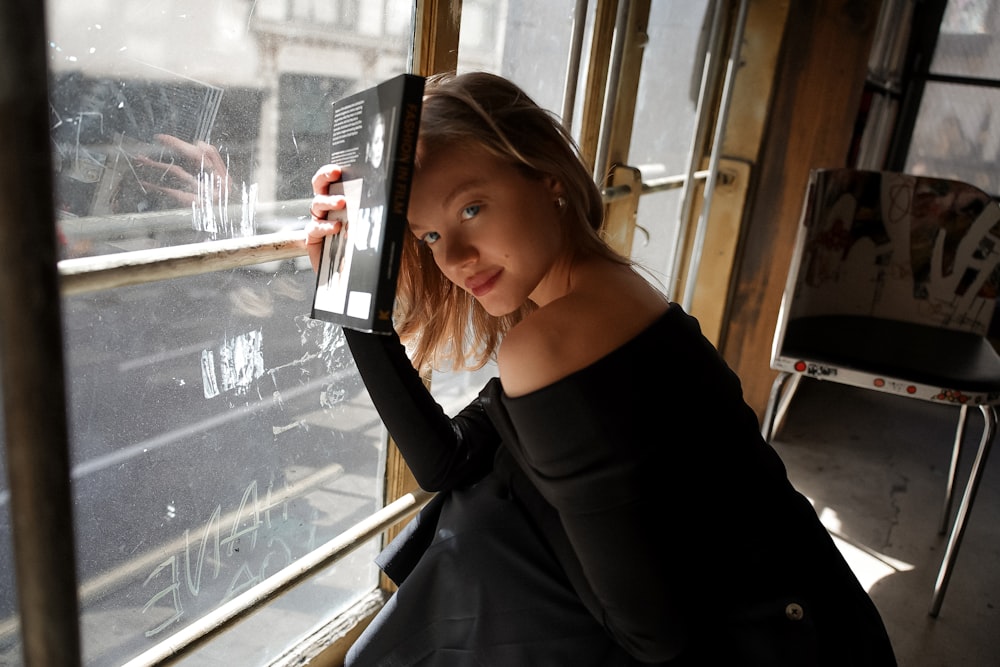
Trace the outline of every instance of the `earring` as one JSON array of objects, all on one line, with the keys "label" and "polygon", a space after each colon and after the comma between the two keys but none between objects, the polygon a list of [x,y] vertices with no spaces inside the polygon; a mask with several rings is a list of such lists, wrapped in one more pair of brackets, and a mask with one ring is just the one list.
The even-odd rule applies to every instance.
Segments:
[{"label": "earring", "polygon": [[560,195],[555,201],[556,208],[561,211],[565,208],[567,204],[567,200],[564,196]]}]

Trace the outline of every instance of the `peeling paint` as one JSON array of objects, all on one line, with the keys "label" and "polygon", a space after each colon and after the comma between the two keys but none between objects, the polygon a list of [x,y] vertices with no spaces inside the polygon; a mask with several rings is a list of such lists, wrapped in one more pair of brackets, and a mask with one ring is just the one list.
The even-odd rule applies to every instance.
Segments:
[{"label": "peeling paint", "polygon": [[262,332],[258,329],[224,341],[218,350],[218,368],[215,363],[215,353],[211,350],[203,350],[201,354],[201,364],[204,393],[206,398],[212,398],[224,391],[243,395],[247,394],[253,382],[265,373],[262,346]]},{"label": "peeling paint", "polygon": [[246,394],[252,382],[263,375],[264,371],[262,348],[262,332],[258,329],[225,341],[219,350],[222,385],[223,389],[227,391],[232,390],[241,395]]},{"label": "peeling paint", "polygon": [[215,360],[214,353],[210,350],[203,350],[201,354],[201,364],[203,384],[205,398],[212,398],[216,396],[220,393],[215,368]]}]

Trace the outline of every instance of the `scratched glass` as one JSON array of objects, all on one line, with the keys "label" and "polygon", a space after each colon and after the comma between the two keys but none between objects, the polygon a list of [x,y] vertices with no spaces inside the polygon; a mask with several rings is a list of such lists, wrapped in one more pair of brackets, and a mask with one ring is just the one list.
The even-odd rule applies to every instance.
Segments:
[{"label": "scratched glass", "polygon": [[[339,329],[310,319],[303,313],[312,285],[311,270],[238,269],[65,299],[73,454],[72,465],[86,665],[116,664],[162,640],[343,532],[379,506],[384,433],[359,379]],[[260,614],[272,634],[242,630],[216,650],[244,657],[239,664],[254,664],[280,648],[251,638],[279,636],[290,645],[375,586],[373,543]]]},{"label": "scratched glass", "polygon": [[[314,274],[300,258],[64,298],[74,499],[84,665],[119,665],[152,648],[372,514],[381,505],[386,437],[338,328],[307,318]],[[304,226],[312,174],[329,157],[329,103],[343,95],[407,70],[412,38],[412,3],[402,0],[218,0],[167,0],[147,2],[48,0],[51,141],[61,256],[82,257],[247,236]],[[184,664],[269,665],[377,587],[374,540],[337,564],[324,570],[184,659]],[[0,664],[21,664],[4,476],[0,500]]]}]

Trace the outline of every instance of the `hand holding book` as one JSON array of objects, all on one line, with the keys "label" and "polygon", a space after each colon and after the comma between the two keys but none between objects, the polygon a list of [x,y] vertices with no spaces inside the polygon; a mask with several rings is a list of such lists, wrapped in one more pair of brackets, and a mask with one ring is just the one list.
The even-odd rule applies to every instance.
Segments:
[{"label": "hand holding book", "polygon": [[343,211],[346,207],[346,198],[342,195],[329,195],[330,184],[338,181],[341,177],[341,170],[338,165],[327,164],[318,169],[312,178],[312,185],[314,196],[310,208],[311,218],[306,227],[306,243],[309,258],[314,272],[318,272],[321,263],[324,239],[341,231],[344,222],[338,219],[330,220],[327,215],[331,211]]}]

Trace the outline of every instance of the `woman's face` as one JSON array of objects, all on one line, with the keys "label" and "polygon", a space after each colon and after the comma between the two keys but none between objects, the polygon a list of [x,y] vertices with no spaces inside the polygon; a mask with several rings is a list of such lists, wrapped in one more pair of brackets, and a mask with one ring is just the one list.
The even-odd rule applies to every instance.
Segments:
[{"label": "woman's face", "polygon": [[408,214],[411,232],[429,247],[436,264],[448,279],[474,296],[490,315],[501,316],[513,312],[530,299],[541,305],[552,298],[545,279],[563,254],[559,210],[556,201],[561,192],[554,179],[531,180],[516,168],[478,148],[455,146],[439,151],[429,159],[421,159],[412,186]]}]

